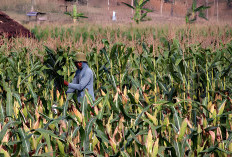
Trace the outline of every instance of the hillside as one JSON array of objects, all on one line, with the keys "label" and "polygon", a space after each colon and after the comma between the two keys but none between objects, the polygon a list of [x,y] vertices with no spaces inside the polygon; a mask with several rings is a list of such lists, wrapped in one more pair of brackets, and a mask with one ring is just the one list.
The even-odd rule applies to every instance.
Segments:
[{"label": "hillside", "polygon": [[9,39],[12,37],[34,37],[34,36],[30,31],[20,24],[14,20],[9,17],[9,16],[4,13],[0,11],[0,48],[2,44],[3,46],[4,40],[3,38],[5,37]]},{"label": "hillside", "polygon": [[[109,0],[109,6],[107,0],[104,1],[100,0],[88,0],[88,5],[82,5],[78,4],[78,8],[79,12],[82,12],[90,18],[85,20],[95,22],[111,21],[112,12],[116,11],[117,18],[118,22],[131,22],[131,18],[133,14],[132,10],[121,3],[121,2],[125,2],[131,4],[131,0]],[[172,4],[172,1],[166,0],[162,1],[158,0],[150,0],[146,7],[153,10],[153,12],[149,13],[148,20],[152,21],[156,23],[170,21],[176,21],[176,19],[184,23],[184,17],[187,11],[191,7],[192,1],[190,0],[179,0]],[[68,11],[72,11],[72,2],[65,2],[62,0],[35,0],[33,8],[36,11],[45,12],[49,17],[49,22],[72,22],[70,18],[63,14],[66,10],[66,6]],[[1,4],[0,9],[5,12],[13,18],[22,23],[28,22],[28,18],[26,16],[26,12],[31,11],[31,0],[24,0],[18,1],[14,0],[10,1],[5,0],[1,0]],[[219,0],[217,5],[217,0],[208,0],[208,5],[212,8],[208,9],[207,16],[210,22],[218,21],[219,22],[232,21],[232,7],[229,6],[226,0]],[[197,0],[197,4],[198,6],[206,4],[206,0]],[[174,11],[171,13],[172,9]]]}]

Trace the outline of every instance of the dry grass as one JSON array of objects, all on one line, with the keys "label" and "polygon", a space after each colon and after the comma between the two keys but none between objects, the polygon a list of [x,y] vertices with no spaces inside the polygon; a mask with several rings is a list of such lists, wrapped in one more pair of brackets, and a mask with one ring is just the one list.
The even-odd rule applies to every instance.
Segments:
[{"label": "dry grass", "polygon": [[[107,39],[112,45],[119,42],[123,43],[128,46],[135,47],[136,51],[138,52],[142,51],[140,42],[143,42],[149,45],[154,45],[156,51],[162,53],[162,49],[158,51],[158,47],[162,44],[160,38],[164,37],[172,42],[175,38],[180,42],[180,46],[184,49],[187,45],[188,46],[199,44],[203,47],[212,49],[213,50],[217,49],[229,42],[232,41],[232,27],[227,25],[198,25],[198,24],[189,26],[183,25],[170,25],[166,24],[158,25],[136,25],[132,24],[127,26],[122,24],[116,25],[105,24],[105,25],[94,24],[89,26],[88,23],[83,23],[76,25],[65,25],[61,27],[58,25],[42,25],[38,27],[34,27],[32,24],[26,26],[29,28],[33,28],[34,31],[39,31],[35,34],[39,37],[39,40],[20,38],[22,39],[13,39],[13,42],[4,42],[7,44],[0,49],[5,49],[4,52],[11,51],[15,51],[24,47],[41,55],[40,52],[44,52],[44,45],[56,50],[57,47],[70,47],[72,51],[80,50],[86,52],[91,52],[95,47],[99,50],[102,46],[102,39]],[[91,34],[93,36],[90,38]]]}]

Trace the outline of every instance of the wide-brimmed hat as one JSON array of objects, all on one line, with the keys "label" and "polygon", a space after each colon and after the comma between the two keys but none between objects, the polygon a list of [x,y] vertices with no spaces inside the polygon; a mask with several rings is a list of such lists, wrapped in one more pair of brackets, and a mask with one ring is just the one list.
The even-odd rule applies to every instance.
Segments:
[{"label": "wide-brimmed hat", "polygon": [[81,52],[76,54],[76,58],[75,62],[81,62],[82,61],[87,62],[86,57],[87,56],[83,53]]}]

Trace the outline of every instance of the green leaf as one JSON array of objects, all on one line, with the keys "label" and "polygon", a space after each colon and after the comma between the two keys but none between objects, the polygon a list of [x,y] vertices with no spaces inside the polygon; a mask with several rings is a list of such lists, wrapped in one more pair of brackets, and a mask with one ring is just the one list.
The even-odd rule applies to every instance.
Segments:
[{"label": "green leaf", "polygon": [[70,100],[71,100],[74,94],[75,93],[69,93],[68,92],[66,101],[63,107],[63,116],[66,117],[67,116],[67,112],[69,101]]},{"label": "green leaf", "polygon": [[13,114],[13,105],[12,94],[10,88],[7,88],[7,95],[6,110],[6,116],[11,117]]},{"label": "green leaf", "polygon": [[141,9],[147,2],[151,1],[150,0],[146,0],[144,1],[140,4]]},{"label": "green leaf", "polygon": [[122,71],[124,71],[128,62],[129,59],[128,59],[131,55],[133,51],[132,52],[132,48],[127,48],[127,54],[123,56],[124,62],[123,60],[122,67]]},{"label": "green leaf", "polygon": [[208,20],[206,17],[205,13],[201,11],[199,11],[199,15],[198,16],[206,20]]},{"label": "green leaf", "polygon": [[45,138],[48,149],[51,153],[52,150],[52,147],[50,138],[49,134],[42,133],[42,137],[43,135],[44,137]]},{"label": "green leaf", "polygon": [[29,152],[31,151],[30,144],[30,143],[23,129],[21,128],[19,128],[18,130],[20,137],[21,142],[22,140],[22,150],[21,150],[24,154],[25,156],[29,156]]},{"label": "green leaf", "polygon": [[206,6],[202,5],[203,6],[200,6],[194,10],[196,12],[208,9],[210,8],[210,6]]},{"label": "green leaf", "polygon": [[182,58],[177,58],[175,63],[175,67],[176,65],[177,67],[182,60]]},{"label": "green leaf", "polygon": [[94,103],[92,107],[96,106],[97,105],[102,101],[103,97],[98,97],[98,98]]},{"label": "green leaf", "polygon": [[108,99],[106,97],[103,102],[102,108],[101,109],[98,115],[97,116],[100,121],[103,117],[104,112],[106,104],[107,104]]},{"label": "green leaf", "polygon": [[138,140],[136,137],[136,136],[132,130],[131,129],[129,130],[132,137],[139,145],[142,145]]},{"label": "green leaf", "polygon": [[162,100],[159,101],[154,103],[157,105],[163,105],[169,103],[170,103],[170,101]]},{"label": "green leaf", "polygon": [[[109,43],[107,39],[102,39],[102,42],[106,48],[109,48]],[[106,50],[107,49],[102,48],[104,49],[102,49],[104,54],[106,57],[108,62],[109,62],[109,59],[108,54],[105,54]],[[104,51],[105,51],[105,52],[104,53]]]},{"label": "green leaf", "polygon": [[94,124],[97,119],[97,117],[93,117],[88,123],[86,126],[85,130],[85,134],[84,147],[84,151],[89,151],[89,143],[90,143],[89,139],[89,135],[92,129],[93,124]]},{"label": "green leaf", "polygon": [[46,152],[48,153],[43,153],[39,155],[31,155],[34,157],[51,157],[51,153],[52,154],[56,152]]},{"label": "green leaf", "polygon": [[104,142],[109,143],[109,141],[105,133],[100,130],[95,130],[96,132],[96,136],[102,140]]},{"label": "green leaf", "polygon": [[93,102],[93,98],[92,97],[87,90],[85,90],[85,94],[87,97],[89,101],[91,106],[94,106]]},{"label": "green leaf", "polygon": [[72,13],[73,18],[77,18],[77,13],[78,15],[77,10],[77,6],[75,5],[73,5],[73,15]]},{"label": "green leaf", "polygon": [[178,141],[181,142],[183,138],[183,137],[185,134],[187,127],[187,119],[184,119],[184,120],[181,125],[178,137]]},{"label": "green leaf", "polygon": [[76,137],[77,133],[78,131],[79,133],[80,127],[78,125],[74,130],[72,134],[72,139]]},{"label": "green leaf", "polygon": [[93,124],[94,124],[97,119],[97,117],[95,117],[91,118],[91,119],[86,126],[86,129],[85,129],[87,137],[89,135],[92,129]]},{"label": "green leaf", "polygon": [[177,114],[177,112],[175,108],[173,107],[172,106],[172,110],[174,113],[174,119],[175,125],[179,133],[180,128],[181,120],[181,119]]},{"label": "green leaf", "polygon": [[19,95],[20,94],[14,93],[13,94],[14,96],[18,102],[20,106],[21,108],[22,106],[22,104],[21,99]]},{"label": "green leaf", "polygon": [[29,77],[34,75],[38,73],[36,72],[32,73],[31,73],[22,79],[19,85],[20,85],[26,81]]},{"label": "green leaf", "polygon": [[88,106],[87,102],[87,98],[86,97],[82,97],[80,100],[81,104],[81,111],[82,115],[86,118],[84,119],[87,119],[87,114],[88,116],[87,111]]},{"label": "green leaf", "polygon": [[73,15],[69,12],[65,12],[64,14],[71,16]]},{"label": "green leaf", "polygon": [[8,89],[7,85],[8,86],[6,82],[5,83],[5,79],[2,75],[3,79],[2,80],[2,85],[4,90],[7,90]]},{"label": "green leaf", "polygon": [[197,5],[197,1],[195,0],[193,0],[192,7],[192,11],[194,11],[195,10]]},{"label": "green leaf", "polygon": [[145,111],[146,112],[150,107],[150,105],[145,108],[143,110],[138,116],[135,121],[135,124],[133,125],[137,126],[141,117]]},{"label": "green leaf", "polygon": [[49,135],[54,138],[58,139],[62,141],[64,141],[64,140],[53,133],[52,131],[43,129],[44,128],[39,128],[34,131],[41,133],[39,134],[43,135]]},{"label": "green leaf", "polygon": [[30,73],[39,72],[40,70],[43,66],[44,65],[39,65],[42,63],[38,62],[37,62],[30,71]]},{"label": "green leaf", "polygon": [[148,67],[151,71],[152,71],[156,70],[154,69],[154,65],[152,61],[152,58],[149,56],[145,56],[144,59],[146,60]]},{"label": "green leaf", "polygon": [[128,153],[124,151],[121,151],[121,153],[122,157],[130,157]]},{"label": "green leaf", "polygon": [[227,99],[226,101],[225,99],[219,108],[218,111],[218,115],[221,115],[223,113]]},{"label": "green leaf", "polygon": [[127,6],[133,9],[136,9],[134,7],[129,4],[128,4],[124,2],[120,2]]},{"label": "green leaf", "polygon": [[165,87],[165,83],[164,85],[161,81],[157,81],[159,86],[164,92],[164,93],[168,93],[168,90],[166,86]]},{"label": "green leaf", "polygon": [[33,87],[31,83],[28,83],[28,88],[32,96],[34,101],[34,105],[38,105],[37,104],[38,99],[37,101],[37,95],[35,93],[33,89]]},{"label": "green leaf", "polygon": [[200,152],[200,154],[203,153],[209,153],[214,152],[215,149],[216,151],[217,146],[212,146]]},{"label": "green leaf", "polygon": [[19,72],[15,69],[17,69],[15,63],[12,59],[13,58],[8,58],[8,62],[9,62],[14,73],[15,72],[17,75],[18,73]]},{"label": "green leaf", "polygon": [[210,126],[204,129],[206,132],[213,131],[214,131],[219,127],[215,126]]},{"label": "green leaf", "polygon": [[152,12],[152,10],[145,8],[140,9],[145,11],[147,12],[143,14],[146,14],[150,12]]},{"label": "green leaf", "polygon": [[[3,123],[5,118],[4,109],[2,105],[2,102],[0,102],[0,122]],[[0,101],[2,101],[1,99]],[[0,141],[1,141],[1,140],[0,139]]]}]

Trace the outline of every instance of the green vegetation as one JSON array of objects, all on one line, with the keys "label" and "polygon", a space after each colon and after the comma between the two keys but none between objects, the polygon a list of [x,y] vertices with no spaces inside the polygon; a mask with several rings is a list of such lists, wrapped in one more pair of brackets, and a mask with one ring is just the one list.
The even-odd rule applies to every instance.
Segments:
[{"label": "green vegetation", "polygon": [[81,13],[78,13],[77,10],[77,6],[75,5],[73,5],[73,11],[71,12],[65,12],[65,14],[70,16],[73,20],[74,23],[76,23],[76,21],[80,18],[89,18],[83,15],[85,14]]},{"label": "green vegetation", "polygon": [[197,1],[195,0],[193,0],[191,8],[189,9],[185,17],[186,21],[186,24],[190,23],[194,23],[197,19],[197,16],[206,20],[209,20],[206,17],[205,13],[203,12],[211,7],[203,5],[202,5],[198,7],[197,6]]},{"label": "green vegetation", "polygon": [[[10,41],[5,40],[5,44],[0,48],[0,144],[0,152],[6,156],[76,156],[97,155],[134,156],[226,156],[232,153],[231,133],[232,123],[231,119],[232,115],[231,107],[232,103],[232,44],[231,40],[232,32],[231,27],[226,26],[206,28],[191,27],[187,29],[179,27],[170,32],[168,27],[157,28],[149,27],[143,28],[134,27],[115,29],[97,27],[37,28],[32,29],[39,40],[35,42],[36,47],[27,47],[27,40],[17,39]],[[65,88],[58,83],[63,79],[71,81],[75,71],[73,60],[76,53],[75,49],[81,49],[85,51],[89,65],[94,72],[96,101],[93,102],[87,91],[81,105],[75,103],[75,96],[64,94]],[[204,45],[198,40],[209,38],[212,43]],[[54,109],[58,110],[57,114],[53,113]],[[131,39],[126,43],[122,43],[128,39]]]},{"label": "green vegetation", "polygon": [[144,7],[147,2],[149,2],[149,0],[134,0],[134,6],[131,5],[127,3],[123,2],[122,3],[131,8],[134,10],[135,10],[134,16],[133,19],[138,25],[147,15],[147,13],[152,12],[152,10],[145,8]]}]

